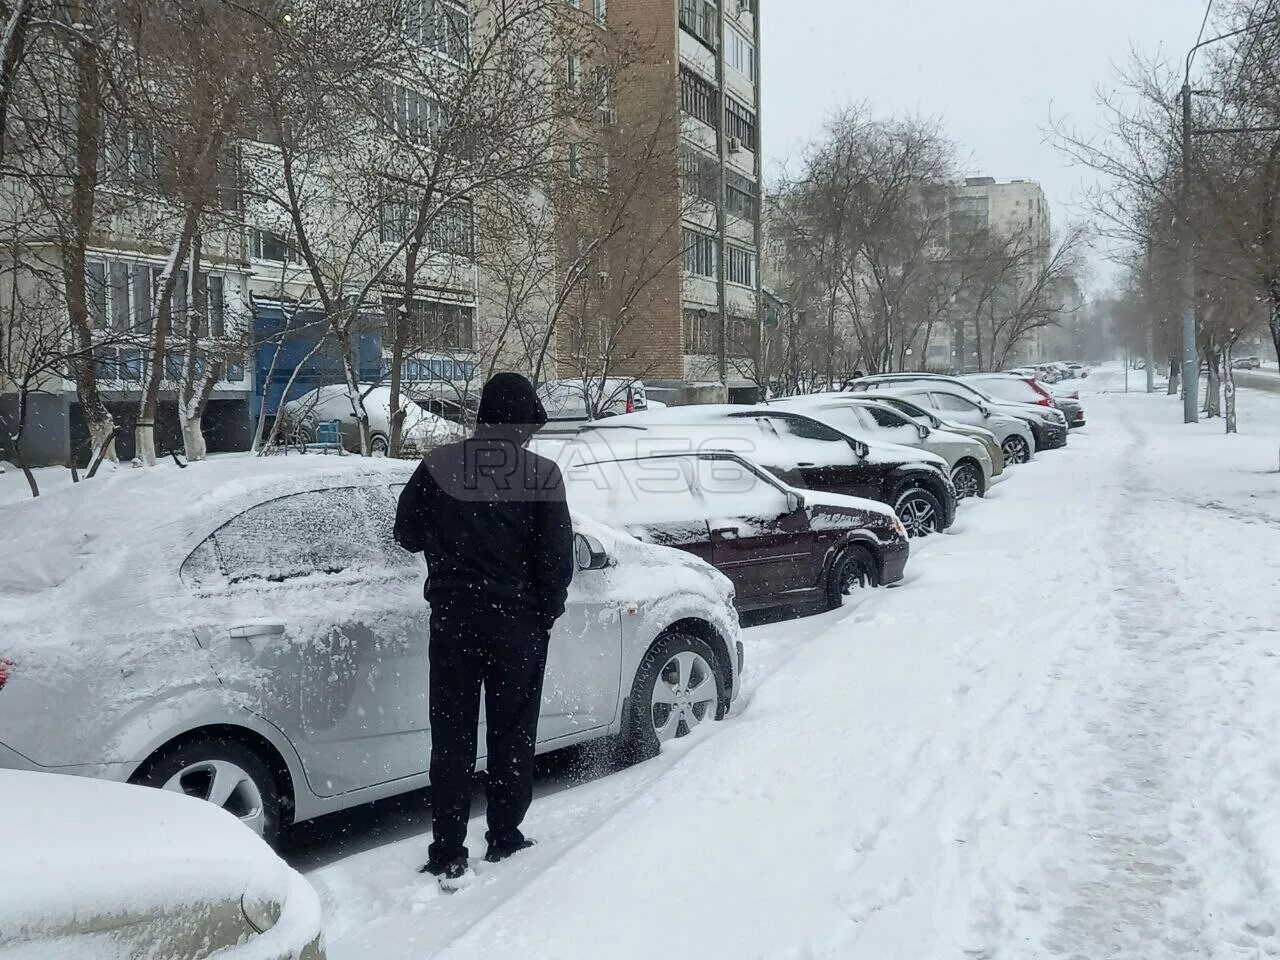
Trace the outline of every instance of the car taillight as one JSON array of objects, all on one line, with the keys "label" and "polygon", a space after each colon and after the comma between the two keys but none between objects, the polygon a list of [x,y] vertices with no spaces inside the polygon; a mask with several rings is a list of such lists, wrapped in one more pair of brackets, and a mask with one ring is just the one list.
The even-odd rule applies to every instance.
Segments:
[{"label": "car taillight", "polygon": [[6,684],[16,665],[11,660],[0,658],[0,690],[2,690]]},{"label": "car taillight", "polygon": [[628,414],[634,413],[634,402],[633,398],[629,395],[626,402],[625,411]]}]

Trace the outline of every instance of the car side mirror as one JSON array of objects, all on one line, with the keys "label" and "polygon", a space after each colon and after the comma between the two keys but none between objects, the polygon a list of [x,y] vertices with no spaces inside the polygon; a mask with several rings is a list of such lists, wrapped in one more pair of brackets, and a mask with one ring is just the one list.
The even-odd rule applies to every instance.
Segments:
[{"label": "car side mirror", "polygon": [[793,491],[787,491],[787,504],[789,512],[793,514],[805,510],[806,502],[803,496]]},{"label": "car side mirror", "polygon": [[917,426],[919,436],[921,440],[926,440],[930,436],[932,432],[928,426],[921,424]]},{"label": "car side mirror", "polygon": [[865,459],[869,454],[869,448],[864,442],[851,438],[849,442],[852,449],[858,459]]},{"label": "car side mirror", "polygon": [[610,566],[610,559],[603,545],[595,537],[579,533],[575,535],[575,558],[578,569],[584,571],[601,570]]},{"label": "car side mirror", "polygon": [[989,419],[992,415],[991,411],[988,407],[984,405],[980,405],[979,409],[984,419]]}]

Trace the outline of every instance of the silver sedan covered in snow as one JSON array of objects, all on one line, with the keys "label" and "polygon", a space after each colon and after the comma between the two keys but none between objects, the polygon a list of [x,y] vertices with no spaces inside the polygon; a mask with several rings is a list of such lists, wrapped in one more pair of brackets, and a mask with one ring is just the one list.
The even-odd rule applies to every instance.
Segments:
[{"label": "silver sedan covered in snow", "polygon": [[[395,500],[412,464],[314,457],[264,460],[235,456],[192,465],[117,472],[5,510],[8,529],[19,531],[13,555],[25,560],[0,569],[0,767],[79,774],[155,786],[213,800],[269,839],[284,825],[426,786],[430,743],[427,698],[428,609],[422,597],[424,561],[399,549],[390,538]],[[740,630],[729,581],[710,566],[681,552],[644,544],[585,520],[576,522],[578,565],[566,612],[553,631],[539,729],[540,752],[612,736],[631,758],[656,752],[660,742],[724,715],[739,690]]]}]

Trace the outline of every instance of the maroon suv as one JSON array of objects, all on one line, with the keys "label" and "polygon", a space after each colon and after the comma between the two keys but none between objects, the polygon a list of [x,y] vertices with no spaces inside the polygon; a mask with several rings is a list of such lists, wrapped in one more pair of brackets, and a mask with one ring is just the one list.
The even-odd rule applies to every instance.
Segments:
[{"label": "maroon suv", "polygon": [[643,541],[684,550],[709,562],[733,581],[739,610],[818,603],[838,607],[843,596],[863,587],[890,584],[901,580],[909,553],[906,531],[891,509],[869,500],[793,489],[742,457],[727,453],[699,453],[594,459],[589,447],[559,450],[571,508],[626,531]]}]

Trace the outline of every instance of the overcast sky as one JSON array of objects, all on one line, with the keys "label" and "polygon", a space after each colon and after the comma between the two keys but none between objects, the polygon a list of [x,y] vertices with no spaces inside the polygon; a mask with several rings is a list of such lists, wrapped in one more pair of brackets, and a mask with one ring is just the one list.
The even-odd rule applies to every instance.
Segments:
[{"label": "overcast sky", "polygon": [[[762,27],[766,168],[770,175],[816,131],[832,108],[865,100],[880,114],[918,113],[940,117],[959,148],[965,174],[1039,180],[1050,200],[1055,228],[1081,211],[1076,205],[1090,173],[1070,166],[1044,139],[1051,116],[1068,116],[1082,129],[1097,128],[1100,117],[1094,105],[1094,86],[1112,82],[1114,66],[1126,60],[1132,47],[1151,52],[1163,49],[1179,60],[1196,40],[1206,0],[764,0]],[[1109,269],[1099,265],[1104,282]]]}]

